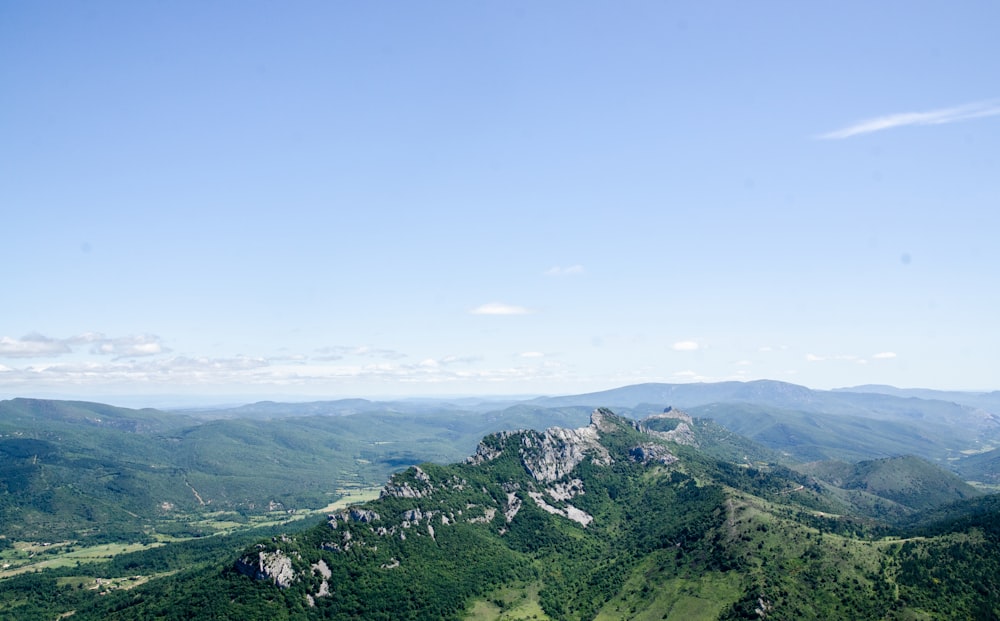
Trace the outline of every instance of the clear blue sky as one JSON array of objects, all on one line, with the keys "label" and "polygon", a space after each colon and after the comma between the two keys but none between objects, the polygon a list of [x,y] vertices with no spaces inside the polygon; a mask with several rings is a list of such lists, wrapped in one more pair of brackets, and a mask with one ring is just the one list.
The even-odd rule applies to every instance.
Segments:
[{"label": "clear blue sky", "polygon": [[195,399],[586,392],[631,383],[773,378],[821,388],[873,383],[953,389],[1000,389],[1000,249],[1000,5],[995,2],[123,2],[0,2],[0,397],[43,395],[161,401],[168,395]]}]

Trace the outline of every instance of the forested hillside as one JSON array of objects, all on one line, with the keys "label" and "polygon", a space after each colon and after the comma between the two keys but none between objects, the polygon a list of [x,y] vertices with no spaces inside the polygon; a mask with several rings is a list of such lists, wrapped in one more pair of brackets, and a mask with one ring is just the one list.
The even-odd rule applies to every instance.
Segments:
[{"label": "forested hillside", "polygon": [[[46,619],[75,610],[76,618],[379,618],[404,609],[411,618],[759,618],[758,609],[772,618],[905,618],[953,610],[980,616],[997,607],[981,588],[997,547],[990,520],[998,516],[990,449],[998,444],[995,415],[966,405],[883,394],[827,393],[775,382],[710,385],[641,385],[598,394],[624,404],[589,425],[592,395],[512,403],[484,400],[375,402],[355,399],[302,404],[260,403],[235,408],[176,412],[133,410],[93,403],[14,399],[0,404],[0,617]],[[660,395],[695,402],[694,417],[651,400]]]},{"label": "forested hillside", "polygon": [[[290,405],[252,407],[253,418],[234,417],[227,411],[214,411],[215,419],[151,410],[132,410],[93,403],[16,399],[0,402],[0,536],[25,541],[87,540],[92,541],[146,541],[158,535],[185,536],[209,534],[217,530],[203,518],[224,511],[227,523],[248,524],[251,518],[318,509],[360,489],[381,485],[392,472],[423,461],[449,462],[468,456],[483,434],[496,429],[583,422],[588,408],[540,409],[523,407],[501,412],[458,411],[444,406],[414,405],[412,410],[364,401],[350,402],[348,411],[342,403],[304,408],[304,416],[285,416]],[[256,415],[265,410],[277,418]]]},{"label": "forested hillside", "polygon": [[684,413],[674,413],[677,425],[663,425],[662,418],[636,423],[599,409],[588,428],[492,434],[484,439],[472,459],[449,466],[421,465],[391,478],[379,500],[337,512],[312,529],[270,537],[233,557],[225,567],[160,580],[76,611],[79,618],[261,618],[396,619],[497,618],[605,619],[633,618],[684,619],[877,619],[990,617],[1000,612],[992,584],[1000,540],[988,511],[972,521],[933,521],[919,533],[854,512],[825,482],[780,466],[719,461],[700,450],[698,433]]}]

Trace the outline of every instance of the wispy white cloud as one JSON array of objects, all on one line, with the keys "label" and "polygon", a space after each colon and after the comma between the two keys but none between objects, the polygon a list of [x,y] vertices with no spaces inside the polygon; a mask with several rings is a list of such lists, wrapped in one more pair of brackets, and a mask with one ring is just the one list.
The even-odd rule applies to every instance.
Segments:
[{"label": "wispy white cloud", "polygon": [[833,361],[857,361],[860,356],[848,354],[828,355],[818,355],[810,353],[806,353],[805,359],[810,362]]},{"label": "wispy white cloud", "polygon": [[6,368],[0,376],[0,385],[11,386],[23,385],[52,386],[101,386],[117,384],[157,384],[166,386],[214,384],[221,380],[242,382],[270,364],[265,359],[252,357],[216,358],[176,356],[161,358],[123,360],[118,358],[111,361],[99,360],[45,364],[38,364],[23,368]]},{"label": "wispy white cloud", "polygon": [[561,364],[543,360],[499,367],[473,364],[482,360],[476,356],[447,356],[440,358],[427,357],[411,362],[355,359],[354,363],[326,363],[313,360],[306,362],[293,356],[284,355],[273,358],[242,356],[217,358],[173,356],[127,359],[95,358],[85,361],[28,364],[20,369],[0,364],[0,389],[17,390],[24,386],[77,392],[80,388],[154,386],[171,389],[212,386],[309,387],[313,390],[328,390],[335,385],[360,387],[387,383],[473,385],[479,383],[534,383],[541,385],[574,380],[574,376]]},{"label": "wispy white cloud", "polygon": [[676,351],[694,351],[699,350],[700,346],[698,342],[691,340],[683,341],[676,342],[672,345],[672,349]]},{"label": "wispy white cloud", "polygon": [[464,364],[471,364],[479,362],[483,359],[481,356],[473,355],[466,355],[462,356],[452,355],[448,355],[438,360],[439,363],[443,365]]},{"label": "wispy white cloud", "polygon": [[560,276],[579,275],[584,273],[584,266],[577,264],[566,267],[555,266],[545,271],[544,274],[548,276]]},{"label": "wispy white cloud", "polygon": [[545,356],[544,352],[532,351],[528,351],[518,354],[523,358],[540,358]]},{"label": "wispy white cloud", "polygon": [[533,311],[525,307],[495,302],[484,304],[469,311],[471,314],[482,315],[520,315],[529,314]]},{"label": "wispy white cloud", "polygon": [[[459,354],[410,357],[395,350],[365,345],[341,345],[324,347],[305,353],[283,350],[270,357],[240,355],[216,357],[172,355],[153,334],[111,338],[99,333],[87,333],[73,337],[60,339],[33,333],[21,338],[3,337],[0,343],[0,386],[0,391],[19,392],[28,387],[32,390],[52,390],[82,394],[92,390],[133,391],[137,388],[163,390],[201,390],[207,387],[241,390],[246,388],[305,387],[314,392],[328,391],[333,386],[350,387],[355,390],[392,383],[441,385],[446,384],[466,390],[475,385],[500,383],[543,386],[580,380],[566,365],[546,359],[541,352],[526,352],[514,364],[489,365],[481,355]],[[24,359],[19,365],[3,358]]]},{"label": "wispy white cloud", "polygon": [[50,338],[40,334],[33,333],[17,339],[6,336],[0,337],[0,357],[13,358],[35,358],[56,356],[72,352],[69,342],[64,339],[60,340]]},{"label": "wispy white cloud", "polygon": [[340,345],[322,347],[314,350],[317,355],[311,357],[313,360],[322,361],[335,361],[344,359],[348,357],[375,357],[390,360],[395,360],[407,357],[407,354],[391,349],[381,348],[377,348],[366,345],[352,345],[348,346]]},{"label": "wispy white cloud", "polygon": [[154,335],[134,335],[120,338],[100,338],[93,341],[91,352],[97,354],[114,356],[118,358],[126,358],[150,356],[171,351],[162,345],[160,338]]},{"label": "wispy white cloud", "polygon": [[979,118],[1000,115],[1000,100],[989,100],[922,112],[914,112],[898,113],[864,120],[834,131],[818,136],[822,139],[843,139],[858,135],[911,125],[938,125],[959,122]]},{"label": "wispy white cloud", "polygon": [[728,381],[747,381],[751,376],[747,370],[740,370],[732,374],[716,376],[702,373],[691,370],[685,370],[672,373],[668,380],[672,382],[687,383],[693,383],[697,382],[706,383]]},{"label": "wispy white cloud", "polygon": [[49,358],[72,353],[77,346],[90,345],[90,352],[94,354],[115,356],[117,358],[128,358],[148,356],[169,352],[168,348],[164,347],[159,336],[146,334],[110,338],[100,333],[89,332],[74,337],[58,339],[35,333],[30,334],[18,339],[5,336],[0,338],[0,357],[15,358]]},{"label": "wispy white cloud", "polygon": [[303,364],[309,361],[309,357],[304,354],[296,354],[288,354],[270,357],[269,360],[276,362],[291,362]]},{"label": "wispy white cloud", "polygon": [[892,359],[897,357],[897,354],[895,352],[888,351],[884,352],[881,352],[873,355],[872,358],[881,360],[888,359]]}]

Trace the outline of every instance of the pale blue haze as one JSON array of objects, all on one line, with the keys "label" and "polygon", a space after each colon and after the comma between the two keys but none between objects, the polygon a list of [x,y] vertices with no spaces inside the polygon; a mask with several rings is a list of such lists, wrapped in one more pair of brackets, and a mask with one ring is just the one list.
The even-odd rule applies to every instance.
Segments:
[{"label": "pale blue haze", "polygon": [[1000,229],[1000,4],[985,2],[422,2],[0,2],[0,283],[0,397],[50,395],[108,399],[182,394],[196,399],[584,392],[644,381],[784,380],[820,388],[876,383],[948,389],[996,389],[1000,347],[997,233]]}]

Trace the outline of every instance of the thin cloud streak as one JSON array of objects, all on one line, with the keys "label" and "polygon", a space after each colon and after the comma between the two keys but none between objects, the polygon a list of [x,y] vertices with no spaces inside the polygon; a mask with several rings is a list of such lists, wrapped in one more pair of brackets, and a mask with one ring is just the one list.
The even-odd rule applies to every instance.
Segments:
[{"label": "thin cloud streak", "polygon": [[332,361],[341,360],[347,357],[376,357],[391,360],[406,358],[407,354],[391,349],[371,347],[367,345],[353,346],[336,345],[323,347],[314,350],[317,355],[312,356],[312,360],[323,361]]},{"label": "thin cloud streak", "polygon": [[9,358],[30,358],[56,356],[72,352],[67,340],[61,340],[53,339],[37,333],[33,333],[17,339],[6,336],[0,337],[0,357]]},{"label": "thin cloud streak", "polygon": [[73,353],[76,347],[89,344],[91,354],[114,356],[118,359],[152,356],[172,351],[162,345],[161,338],[155,335],[145,334],[111,338],[99,333],[89,332],[70,338],[56,339],[37,333],[33,333],[17,339],[6,336],[0,337],[0,358],[49,358]]},{"label": "thin cloud streak", "polygon": [[485,304],[468,311],[472,314],[481,315],[522,315],[529,314],[533,312],[525,307],[494,302]]},{"label": "thin cloud streak", "polygon": [[555,266],[545,271],[544,274],[548,276],[560,276],[579,275],[584,273],[584,269],[582,265],[577,264],[566,267]]},{"label": "thin cloud streak", "polygon": [[806,353],[805,360],[810,362],[835,361],[855,361],[859,360],[859,356],[855,355],[840,354],[838,355],[818,355],[810,353]]},{"label": "thin cloud streak", "polygon": [[481,360],[478,356],[447,356],[441,359],[427,358],[415,363],[379,362],[364,364],[303,364],[299,361],[279,360],[244,356],[217,358],[175,356],[166,358],[119,361],[104,360],[36,365],[19,368],[0,365],[0,391],[18,391],[21,387],[30,385],[47,389],[78,389],[82,386],[94,387],[133,386],[137,384],[175,389],[211,386],[310,386],[332,389],[372,382],[403,382],[413,384],[456,384],[464,382],[515,383],[542,383],[571,380],[573,376],[558,363],[524,364],[509,366],[475,368],[468,366]]},{"label": "thin cloud streak", "polygon": [[964,121],[979,118],[1000,115],[1000,100],[990,100],[941,109],[922,112],[916,112],[898,113],[861,121],[841,129],[821,135],[817,138],[824,139],[843,139],[859,135],[900,127],[914,125],[940,125]]}]

